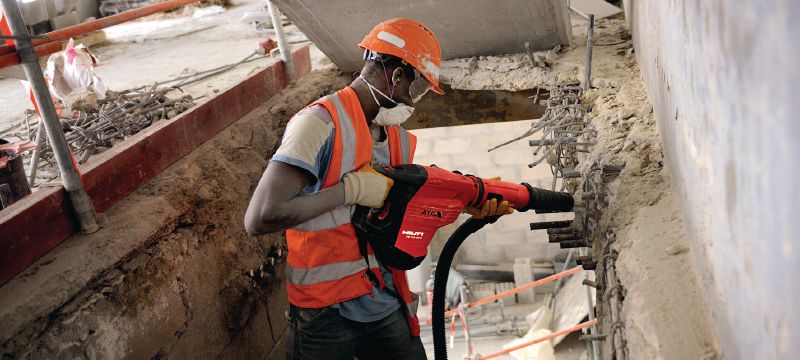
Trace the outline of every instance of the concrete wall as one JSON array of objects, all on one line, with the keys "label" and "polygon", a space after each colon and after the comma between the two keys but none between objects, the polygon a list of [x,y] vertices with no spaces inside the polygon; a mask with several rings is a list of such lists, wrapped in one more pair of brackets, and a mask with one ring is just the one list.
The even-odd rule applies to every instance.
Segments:
[{"label": "concrete wall", "polygon": [[800,246],[798,242],[800,201],[796,187],[800,166],[797,156],[800,151],[800,122],[792,109],[800,98],[800,53],[798,47],[800,3],[795,1],[627,1],[625,5],[639,60],[658,123],[673,185],[679,195],[687,229],[692,239],[695,256],[712,308],[715,325],[725,357],[731,359],[790,359],[800,352],[800,291],[796,285],[800,276]]},{"label": "concrete wall", "polygon": [[273,0],[286,16],[292,20],[302,32],[308,36],[331,61],[344,71],[360,70],[363,65],[362,54],[357,45],[374,26],[385,20],[398,17],[404,17],[417,20],[429,27],[437,37],[441,46],[443,59],[525,52],[524,42],[529,42],[532,50],[548,50],[559,44],[568,45],[572,34],[565,0],[511,0],[493,1],[485,0],[465,2],[457,0],[423,1],[394,1],[382,0],[366,2],[358,1],[343,1]]}]

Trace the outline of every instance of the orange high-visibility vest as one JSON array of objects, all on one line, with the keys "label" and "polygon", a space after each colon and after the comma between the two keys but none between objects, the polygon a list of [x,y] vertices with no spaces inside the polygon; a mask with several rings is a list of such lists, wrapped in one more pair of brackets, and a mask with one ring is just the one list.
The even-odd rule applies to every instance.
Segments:
[{"label": "orange high-visibility vest", "polygon": [[[320,308],[359,297],[371,293],[372,284],[366,275],[366,271],[374,271],[383,287],[379,269],[371,248],[367,249],[372,269],[367,269],[367,263],[360,252],[354,227],[349,223],[355,206],[347,205],[322,214],[286,231],[288,247],[287,270],[287,289],[289,302],[296,306],[306,308]],[[349,86],[314,103],[325,106],[331,116],[335,127],[333,147],[326,176],[321,187],[325,189],[341,181],[344,175],[369,163],[372,157],[373,139],[356,94]],[[399,126],[386,127],[389,144],[391,164],[412,163],[417,138]],[[387,268],[391,271],[397,294],[405,304],[412,332],[416,336],[420,333],[416,316],[417,297],[409,291],[405,271]]]}]

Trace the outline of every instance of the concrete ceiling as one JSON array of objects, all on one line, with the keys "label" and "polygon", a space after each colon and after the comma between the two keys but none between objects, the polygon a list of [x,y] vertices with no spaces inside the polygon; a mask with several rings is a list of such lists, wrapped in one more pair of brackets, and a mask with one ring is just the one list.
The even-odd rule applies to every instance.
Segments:
[{"label": "concrete ceiling", "polygon": [[524,42],[530,42],[533,51],[549,49],[559,44],[569,44],[571,29],[565,0],[420,0],[400,1],[378,0],[361,1],[351,0],[330,1],[308,0],[273,0],[274,4],[290,19],[343,71],[358,71],[363,64],[357,44],[375,25],[384,20],[397,17],[405,17],[417,20],[429,27],[440,41],[444,59],[526,52]]}]

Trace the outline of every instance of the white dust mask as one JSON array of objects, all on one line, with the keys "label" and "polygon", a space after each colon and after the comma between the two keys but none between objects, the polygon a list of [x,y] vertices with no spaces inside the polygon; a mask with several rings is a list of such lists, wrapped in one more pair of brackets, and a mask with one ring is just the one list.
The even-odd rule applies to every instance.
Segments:
[{"label": "white dust mask", "polygon": [[[366,79],[361,76],[358,76],[363,80],[370,90],[370,92],[379,108],[378,113],[373,121],[374,124],[381,126],[394,126],[402,124],[409,119],[415,108],[395,101],[370,84]],[[388,108],[382,107],[375,94],[376,91],[379,94],[396,105],[394,108]]]}]

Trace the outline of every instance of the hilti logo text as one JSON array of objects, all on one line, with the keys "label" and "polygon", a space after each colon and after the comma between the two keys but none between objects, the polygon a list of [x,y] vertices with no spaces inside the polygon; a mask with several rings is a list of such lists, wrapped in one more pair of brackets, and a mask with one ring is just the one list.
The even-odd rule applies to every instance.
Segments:
[{"label": "hilti logo text", "polygon": [[403,232],[402,230],[402,235],[405,235],[413,237],[422,237],[424,234],[424,232],[415,231],[417,232],[408,231],[404,230]]}]

